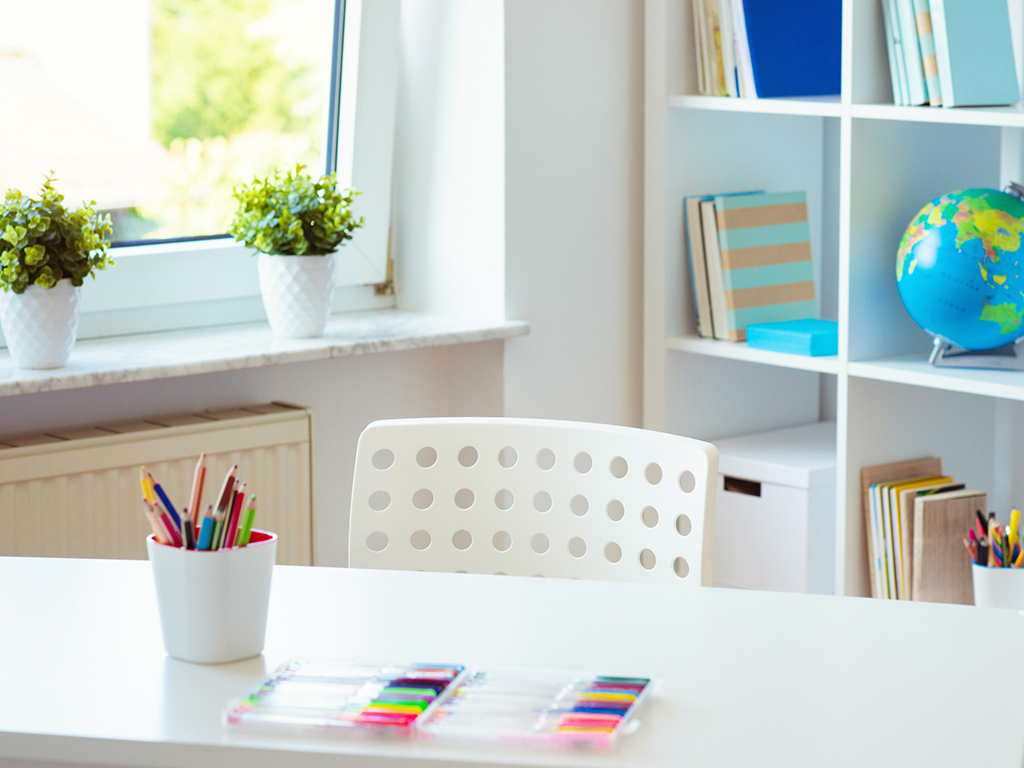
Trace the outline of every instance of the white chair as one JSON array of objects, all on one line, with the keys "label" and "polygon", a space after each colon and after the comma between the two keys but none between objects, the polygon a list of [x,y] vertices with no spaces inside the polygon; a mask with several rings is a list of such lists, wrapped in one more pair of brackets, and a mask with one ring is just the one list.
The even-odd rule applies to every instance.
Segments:
[{"label": "white chair", "polygon": [[718,460],[717,450],[708,443],[664,433],[605,425],[558,421],[488,418],[381,420],[367,425],[358,442],[350,515],[349,566],[365,568],[463,572],[710,585],[713,516]]}]

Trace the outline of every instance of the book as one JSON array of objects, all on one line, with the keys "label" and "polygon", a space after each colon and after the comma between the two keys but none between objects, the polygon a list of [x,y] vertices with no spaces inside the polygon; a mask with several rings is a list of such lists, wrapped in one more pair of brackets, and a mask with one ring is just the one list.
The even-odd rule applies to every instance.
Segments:
[{"label": "book", "polygon": [[735,43],[735,54],[737,66],[738,82],[741,98],[757,98],[756,85],[754,81],[750,55],[750,51],[746,28],[743,0],[732,0],[731,6]]},{"label": "book", "polygon": [[705,338],[714,338],[714,334],[705,258],[700,206],[702,199],[698,196],[684,197],[684,230],[689,255],[691,283],[696,313],[698,335]]},{"label": "book", "polygon": [[718,0],[719,37],[721,57],[724,76],[724,87],[725,95],[732,97],[739,97],[736,72],[734,32],[732,23],[731,0]]},{"label": "book", "polygon": [[910,106],[910,97],[906,66],[906,60],[903,43],[903,32],[899,19],[896,0],[882,0],[887,4],[895,54],[897,75],[899,79],[900,91],[900,106]]},{"label": "book", "polygon": [[928,99],[916,22],[913,4],[913,0],[895,0],[898,21],[903,50],[904,62],[908,88],[907,97],[907,104],[915,106],[925,104]]},{"label": "book", "polygon": [[951,479],[940,478],[924,485],[905,488],[899,492],[900,529],[901,533],[900,545],[904,567],[902,574],[904,585],[903,599],[912,599],[913,587],[913,538],[915,501],[918,496],[943,491],[961,490],[964,486],[953,483]]},{"label": "book", "polygon": [[868,573],[871,586],[872,597],[887,597],[884,575],[884,559],[882,555],[882,540],[879,530],[881,526],[880,515],[876,515],[877,510],[875,497],[880,484],[912,477],[942,476],[941,459],[932,456],[914,459],[863,467],[860,474],[861,480],[862,511],[865,521],[868,556]]},{"label": "book", "polygon": [[891,17],[889,0],[881,0],[884,26],[885,31],[893,99],[895,105],[905,105],[898,65],[898,59],[892,25],[894,21]]},{"label": "book", "polygon": [[[705,224],[705,249],[716,338],[743,341],[746,337],[746,326],[751,323],[773,322],[817,317],[817,308],[805,192],[791,192],[715,197],[714,204],[722,283],[717,280],[712,252],[707,246],[707,230]],[[719,313],[715,312],[716,303],[725,306],[724,328],[719,328]]]},{"label": "book", "polygon": [[842,0],[743,0],[744,24],[751,62],[752,76],[758,98],[814,96],[840,94],[841,75]]},{"label": "book", "polygon": [[700,205],[706,267],[714,338],[722,340],[729,340],[728,323],[728,309],[726,301],[726,293],[723,280],[722,262],[719,250],[719,242],[716,219],[715,203],[713,199],[701,201]]},{"label": "book", "polygon": [[922,58],[922,64],[930,106],[942,106],[941,89],[935,51],[930,11],[929,0],[913,0],[918,40]]},{"label": "book", "polygon": [[910,581],[911,559],[910,554],[909,537],[905,548],[904,543],[909,526],[903,526],[903,511],[901,507],[901,496],[904,491],[922,488],[933,487],[937,484],[952,484],[953,478],[947,476],[909,479],[886,486],[889,497],[889,512],[891,519],[892,539],[891,543],[892,557],[892,569],[896,586],[895,599],[910,600],[910,594],[906,586]]},{"label": "book", "polygon": [[985,493],[965,489],[916,497],[914,507],[913,600],[971,605],[974,601],[970,558],[965,554],[962,542],[963,534],[974,525],[976,510],[987,510],[987,497]]},{"label": "book", "polygon": [[838,351],[838,325],[837,321],[814,319],[800,319],[780,322],[751,324],[746,327],[746,342],[750,347],[806,356],[821,356],[836,355]]},{"label": "book", "polygon": [[702,3],[704,22],[704,30],[705,46],[708,53],[708,75],[709,95],[725,96],[723,63],[721,53],[721,40],[718,13],[718,0],[697,0]]},{"label": "book", "polygon": [[929,0],[930,13],[943,108],[1015,104],[1020,97],[1013,52],[1007,0]]},{"label": "book", "polygon": [[691,4],[693,13],[694,39],[697,64],[697,72],[698,92],[703,95],[708,95],[710,91],[707,78],[708,62],[704,31],[703,6],[702,0],[692,0]]}]

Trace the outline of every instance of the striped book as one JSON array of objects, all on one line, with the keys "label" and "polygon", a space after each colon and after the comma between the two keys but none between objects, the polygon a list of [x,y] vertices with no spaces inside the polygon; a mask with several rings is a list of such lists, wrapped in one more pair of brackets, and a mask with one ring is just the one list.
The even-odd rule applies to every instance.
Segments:
[{"label": "striped book", "polygon": [[920,48],[930,106],[941,106],[942,102],[938,68],[935,51],[930,11],[929,0],[914,0],[914,8]]},{"label": "striped book", "polygon": [[817,318],[817,309],[805,192],[715,197],[715,206],[725,303],[727,310],[727,332],[729,341],[744,341],[747,324]]}]

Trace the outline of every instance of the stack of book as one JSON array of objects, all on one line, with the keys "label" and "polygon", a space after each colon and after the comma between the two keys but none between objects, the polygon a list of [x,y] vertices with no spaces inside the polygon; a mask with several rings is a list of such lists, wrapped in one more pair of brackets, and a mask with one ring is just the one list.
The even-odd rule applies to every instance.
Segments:
[{"label": "stack of book", "polygon": [[688,245],[698,332],[701,337],[744,342],[748,324],[817,318],[817,308],[805,192],[778,193],[744,192],[731,194],[688,197],[684,199],[685,238]]},{"label": "stack of book", "polygon": [[951,476],[942,474],[940,458],[927,457],[865,468],[860,471],[868,545],[869,569],[873,598],[971,604],[973,600],[970,560],[964,555],[962,541],[963,531],[973,526],[977,512],[986,510],[987,494],[967,489]]},{"label": "stack of book", "polygon": [[699,93],[706,95],[758,98],[834,95],[840,93],[842,0],[692,0]]},{"label": "stack of book", "polygon": [[885,28],[894,103],[903,106],[927,105],[947,107],[1015,104],[1020,98],[1012,45],[1007,0],[881,0]]}]

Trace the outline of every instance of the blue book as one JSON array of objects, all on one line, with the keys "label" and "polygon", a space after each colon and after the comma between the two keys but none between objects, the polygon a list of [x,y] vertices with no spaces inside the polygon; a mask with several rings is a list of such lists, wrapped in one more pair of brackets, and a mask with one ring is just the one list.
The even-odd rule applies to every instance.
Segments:
[{"label": "blue book", "polygon": [[815,319],[801,319],[782,322],[751,324],[746,327],[746,340],[749,347],[809,356],[821,356],[836,355],[838,351],[838,324],[834,321]]},{"label": "blue book", "polygon": [[743,0],[744,19],[757,98],[814,96],[839,94],[841,86],[842,0]]},{"label": "blue book", "polygon": [[1007,1],[1003,0],[931,0],[930,7],[935,52],[943,107],[1004,105],[1016,103],[1020,97],[1015,68]]}]

